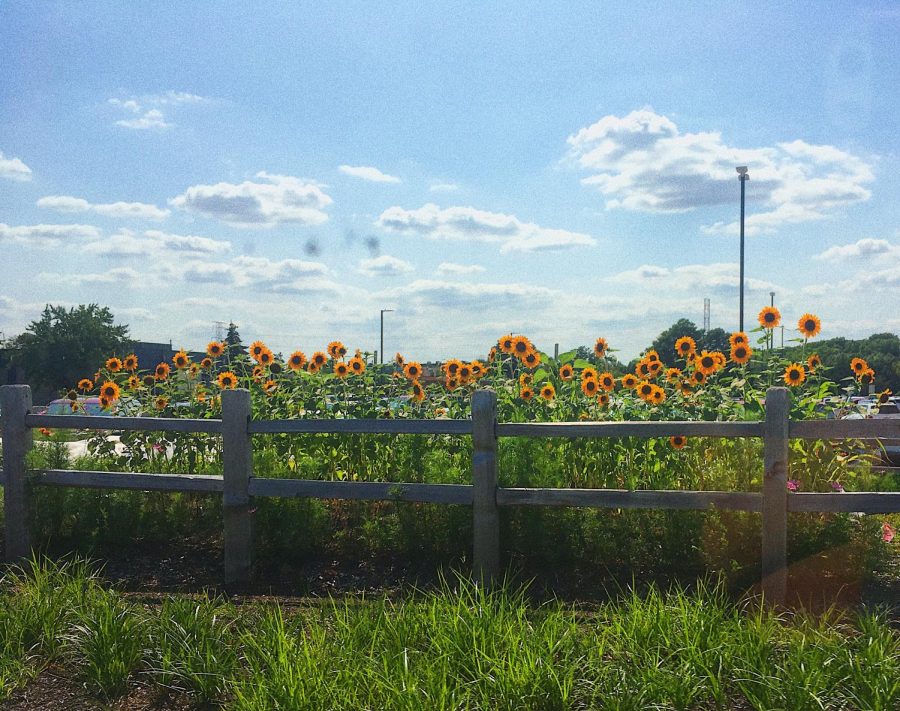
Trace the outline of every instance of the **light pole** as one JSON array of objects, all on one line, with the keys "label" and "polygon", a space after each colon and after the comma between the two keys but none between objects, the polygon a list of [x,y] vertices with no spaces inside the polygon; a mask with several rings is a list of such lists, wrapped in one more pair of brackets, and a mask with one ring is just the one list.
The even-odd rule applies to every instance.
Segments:
[{"label": "light pole", "polygon": [[747,166],[737,166],[736,170],[739,176],[739,180],[741,188],[740,217],[740,271],[739,320],[739,331],[744,332],[744,250],[745,192],[745,184],[749,177]]},{"label": "light pole", "polygon": [[393,312],[393,309],[380,309],[380,348],[379,353],[380,363],[383,364],[384,346],[384,313],[389,312]]}]

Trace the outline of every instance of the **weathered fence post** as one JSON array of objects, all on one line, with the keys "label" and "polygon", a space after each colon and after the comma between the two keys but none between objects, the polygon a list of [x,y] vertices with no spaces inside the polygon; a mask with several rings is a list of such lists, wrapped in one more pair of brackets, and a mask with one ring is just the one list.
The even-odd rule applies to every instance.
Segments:
[{"label": "weathered fence post", "polygon": [[25,426],[25,416],[29,413],[32,403],[32,396],[30,387],[26,385],[0,385],[0,411],[2,411],[2,438],[4,490],[5,536],[5,559],[10,562],[15,562],[29,557],[31,553],[28,526],[28,507],[25,476],[26,472],[26,453],[31,448],[33,439],[31,429]]},{"label": "weathered fence post", "polygon": [[787,578],[787,484],[789,464],[789,430],[790,394],[786,387],[774,387],[767,390],[765,406],[766,414],[764,440],[764,477],[762,489],[762,589],[765,600],[770,604],[779,605],[785,603]]},{"label": "weathered fence post", "polygon": [[250,579],[253,555],[253,517],[249,493],[249,481],[252,475],[252,439],[248,429],[251,413],[250,391],[243,389],[222,391],[223,478],[224,548],[225,582],[245,581]]},{"label": "weathered fence post", "polygon": [[481,390],[474,392],[472,399],[473,443],[473,578],[487,585],[493,584],[499,576],[500,563],[499,542],[499,518],[496,500],[497,480],[497,441],[495,432],[496,414],[496,392]]}]

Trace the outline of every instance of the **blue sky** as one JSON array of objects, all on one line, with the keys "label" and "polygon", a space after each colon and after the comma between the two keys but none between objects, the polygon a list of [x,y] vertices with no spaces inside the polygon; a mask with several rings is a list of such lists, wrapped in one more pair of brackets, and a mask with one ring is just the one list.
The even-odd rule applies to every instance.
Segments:
[{"label": "blue sky", "polygon": [[747,321],[775,295],[789,326],[806,310],[822,316],[824,337],[900,330],[900,239],[896,77],[900,75],[900,6],[890,3],[765,4],[761,3],[571,4],[286,3],[264,8],[238,3],[5,3],[0,14],[0,332],[14,336],[49,303],[107,303],[137,338],[200,348],[214,335],[214,321],[236,321],[245,340],[261,338],[280,351],[319,349],[334,337],[367,351],[377,347],[379,309],[386,308],[386,350],[424,359],[483,355],[491,341],[509,331],[524,332],[545,349],[591,343],[601,334],[630,358],[679,317],[702,321],[703,297],[711,298],[713,325],[736,329],[739,184],[733,166],[748,164]]}]

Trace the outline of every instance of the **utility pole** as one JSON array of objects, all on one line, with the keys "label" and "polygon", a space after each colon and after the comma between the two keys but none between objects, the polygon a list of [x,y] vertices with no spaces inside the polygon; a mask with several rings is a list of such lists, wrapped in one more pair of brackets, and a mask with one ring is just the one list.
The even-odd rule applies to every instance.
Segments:
[{"label": "utility pole", "polygon": [[710,298],[706,297],[708,298],[704,298],[703,325],[703,330],[706,334],[710,329],[711,324],[710,323],[711,320],[710,315]]},{"label": "utility pole", "polygon": [[380,346],[379,353],[380,363],[384,364],[383,363],[384,347],[384,313],[389,312],[393,312],[393,309],[380,309]]},{"label": "utility pole", "polygon": [[741,188],[740,209],[740,285],[739,308],[739,331],[744,332],[744,276],[745,232],[744,228],[745,216],[745,184],[749,177],[747,166],[738,166],[736,169],[739,175],[739,180]]}]

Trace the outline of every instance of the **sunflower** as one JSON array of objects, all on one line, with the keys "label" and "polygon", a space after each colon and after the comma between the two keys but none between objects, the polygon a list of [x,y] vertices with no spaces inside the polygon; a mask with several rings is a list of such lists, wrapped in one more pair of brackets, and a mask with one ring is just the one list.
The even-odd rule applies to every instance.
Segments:
[{"label": "sunflower", "polygon": [[350,372],[350,367],[346,362],[342,361],[335,361],[333,367],[333,371],[336,377],[342,379],[346,377]]},{"label": "sunflower", "polygon": [[614,389],[615,385],[615,379],[613,375],[609,372],[605,372],[598,377],[598,383],[601,388],[606,392],[610,392]]},{"label": "sunflower", "polygon": [[641,399],[649,402],[652,398],[654,390],[654,385],[644,379],[636,384],[636,391]]},{"label": "sunflower", "polygon": [[724,354],[720,351],[713,351],[711,355],[715,358],[717,365],[717,369],[724,368],[727,362],[727,359]]},{"label": "sunflower", "polygon": [[460,382],[458,377],[450,377],[448,376],[445,381],[445,385],[448,390],[452,391],[459,387]]},{"label": "sunflower", "polygon": [[524,372],[519,375],[518,381],[520,386],[526,386],[531,385],[533,381],[533,377],[531,373]]},{"label": "sunflower", "polygon": [[796,363],[792,363],[785,369],[783,377],[785,383],[792,387],[800,386],[804,381],[806,377],[805,370],[801,364]]},{"label": "sunflower", "polygon": [[436,418],[441,418],[447,416],[448,412],[447,408],[443,407],[435,408],[434,414]]},{"label": "sunflower", "polygon": [[130,389],[134,390],[139,388],[141,384],[141,380],[135,375],[131,375],[128,379],[127,383],[129,388]]},{"label": "sunflower", "polygon": [[581,386],[582,391],[586,396],[591,397],[597,395],[600,389],[600,387],[597,381],[593,379],[586,379],[582,381]]},{"label": "sunflower", "polygon": [[116,357],[112,357],[107,359],[105,365],[108,370],[113,373],[119,372],[123,366],[122,361]]},{"label": "sunflower", "polygon": [[807,365],[810,372],[814,371],[822,365],[821,360],[818,354],[814,353],[808,357],[807,361]]},{"label": "sunflower", "polygon": [[325,353],[321,352],[315,352],[311,357],[310,364],[310,368],[315,367],[316,371],[326,364],[328,357]]},{"label": "sunflower", "polygon": [[175,365],[177,369],[182,370],[188,367],[190,360],[187,354],[184,350],[181,350],[173,356],[172,360]]},{"label": "sunflower", "polygon": [[252,376],[255,381],[260,381],[265,373],[265,369],[260,365],[256,365],[252,370]]},{"label": "sunflower", "polygon": [[861,375],[869,367],[867,362],[864,358],[856,357],[851,360],[850,366],[853,372],[857,377]]},{"label": "sunflower", "polygon": [[337,360],[343,357],[347,352],[347,350],[343,343],[339,341],[333,341],[328,344],[327,351],[333,360]]},{"label": "sunflower", "polygon": [[809,313],[804,313],[798,321],[798,329],[805,338],[813,338],[819,334],[821,330],[821,324],[820,320],[816,315]]},{"label": "sunflower", "polygon": [[651,372],[651,368],[649,362],[645,360],[640,360],[635,368],[635,375],[642,379],[645,379],[650,376]]},{"label": "sunflower", "polygon": [[154,375],[149,375],[149,374],[142,377],[142,383],[145,387],[150,388],[154,386],[156,379]]},{"label": "sunflower", "polygon": [[71,401],[76,401],[78,398],[77,392],[73,389],[71,389],[67,392],[66,397]]},{"label": "sunflower", "polygon": [[198,390],[196,394],[196,398],[197,402],[204,403],[206,402],[207,398],[207,397],[206,393],[202,390]]},{"label": "sunflower", "polygon": [[560,378],[564,381],[571,381],[574,377],[574,368],[568,363],[561,366],[559,370],[559,374]]},{"label": "sunflower", "polygon": [[875,371],[871,367],[867,367],[865,371],[858,376],[859,383],[864,385],[869,384],[873,382],[875,377]]},{"label": "sunflower", "polygon": [[238,380],[234,373],[226,371],[219,374],[217,380],[219,386],[223,389],[233,389],[236,387]]},{"label": "sunflower", "polygon": [[399,367],[403,367],[405,360],[402,354],[398,352],[396,354],[395,352],[394,360],[395,364]]},{"label": "sunflower", "polygon": [[349,366],[352,372],[357,375],[360,375],[364,373],[366,369],[366,365],[364,360],[360,357],[355,357],[349,360]]},{"label": "sunflower", "polygon": [[225,343],[218,341],[213,341],[207,344],[206,351],[207,355],[212,358],[216,358],[221,356],[225,351]]},{"label": "sunflower", "polygon": [[[101,396],[99,399],[99,402],[102,410],[106,410],[111,406],[111,402],[106,398]],[[76,405],[76,402],[71,404]],[[73,411],[76,409],[73,407]]]},{"label": "sunflower", "polygon": [[512,334],[508,334],[499,339],[498,344],[500,349],[503,353],[510,354],[514,354],[514,346],[515,338]]},{"label": "sunflower", "polygon": [[675,367],[666,369],[666,381],[670,383],[676,383],[680,381],[683,374],[681,370]]},{"label": "sunflower", "polygon": [[749,362],[753,353],[752,349],[749,345],[741,343],[733,345],[731,349],[730,355],[732,362],[741,365],[743,365]]},{"label": "sunflower", "polygon": [[415,381],[422,375],[422,367],[418,362],[410,361],[404,365],[403,370],[405,377],[410,380]]},{"label": "sunflower", "polygon": [[546,401],[551,401],[555,398],[556,392],[554,387],[551,383],[547,383],[542,385],[539,392],[541,398],[542,398]]},{"label": "sunflower", "polygon": [[702,385],[706,383],[707,377],[705,373],[699,370],[695,370],[691,377],[692,385]]},{"label": "sunflower", "polygon": [[486,373],[486,369],[483,363],[482,364],[479,360],[475,360],[469,363],[472,373],[472,377],[477,380],[483,377]]},{"label": "sunflower", "polygon": [[541,357],[536,351],[531,351],[526,354],[522,360],[524,365],[530,368],[534,368],[541,363]]},{"label": "sunflower", "polygon": [[254,341],[251,345],[249,349],[249,354],[253,359],[258,361],[259,355],[268,349],[264,342],[260,341]]},{"label": "sunflower", "polygon": [[274,363],[274,355],[271,350],[267,349],[259,354],[258,361],[262,366],[268,366]]},{"label": "sunflower", "polygon": [[714,373],[719,368],[719,359],[712,353],[707,351],[703,351],[695,362],[696,371],[708,376]]},{"label": "sunflower", "polygon": [[594,368],[589,366],[584,368],[581,372],[581,376],[582,380],[587,379],[598,379],[598,371]]},{"label": "sunflower", "polygon": [[880,405],[888,403],[891,395],[894,393],[889,389],[885,389],[885,390],[877,394],[877,403]]},{"label": "sunflower", "polygon": [[466,364],[462,364],[457,371],[459,379],[462,384],[468,384],[472,379],[473,375],[472,370],[470,365]]},{"label": "sunflower", "polygon": [[307,361],[305,354],[301,351],[297,350],[291,354],[288,359],[288,366],[291,370],[296,371],[302,370]]},{"label": "sunflower", "polygon": [[758,321],[761,327],[768,329],[775,329],[780,323],[781,315],[777,308],[771,306],[769,307],[765,307],[758,313]]},{"label": "sunflower", "polygon": [[489,351],[488,356],[488,360],[489,362],[493,362],[496,358],[498,351],[497,347],[493,346]]},{"label": "sunflower", "polygon": [[597,401],[600,406],[606,406],[610,403],[610,398],[609,394],[604,392],[605,393],[600,393],[597,397]]},{"label": "sunflower", "polygon": [[634,375],[630,374],[625,374],[621,379],[621,383],[624,388],[631,389],[635,388],[638,382],[638,380]]},{"label": "sunflower", "polygon": [[88,392],[93,389],[94,385],[93,381],[84,377],[83,379],[79,380],[77,387],[84,392]]},{"label": "sunflower", "polygon": [[425,398],[425,391],[423,387],[418,380],[413,380],[411,384],[411,393],[412,399],[418,403],[423,402]]},{"label": "sunflower", "polygon": [[742,331],[737,332],[733,332],[729,337],[729,344],[733,347],[737,345],[746,345],[750,342],[746,333]]},{"label": "sunflower", "polygon": [[123,368],[129,372],[133,372],[137,370],[138,366],[138,358],[133,354],[132,354],[125,357],[123,361]]},{"label": "sunflower", "polygon": [[691,337],[685,336],[677,339],[675,343],[675,350],[680,356],[684,358],[691,354],[696,352],[696,341]]},{"label": "sunflower", "polygon": [[162,396],[158,396],[154,401],[154,407],[159,411],[164,410],[167,406],[169,401],[168,397]]},{"label": "sunflower", "polygon": [[513,338],[513,352],[518,358],[522,359],[530,352],[534,351],[534,347],[527,337],[519,335]]},{"label": "sunflower", "polygon": [[269,396],[274,395],[278,387],[278,385],[276,381],[270,379],[265,382],[262,386],[263,391]]},{"label": "sunflower", "polygon": [[593,350],[595,355],[599,358],[603,358],[608,350],[608,344],[605,338],[601,337],[598,337],[594,345]]},{"label": "sunflower", "polygon": [[649,362],[659,362],[660,360],[658,353],[656,350],[651,349],[644,355],[643,359]]},{"label": "sunflower", "polygon": [[455,359],[449,359],[442,367],[446,374],[452,377],[457,375],[462,364],[461,360]]},{"label": "sunflower", "polygon": [[113,381],[105,381],[100,389],[100,396],[106,399],[111,403],[115,402],[120,396],[120,387]]},{"label": "sunflower", "polygon": [[170,372],[170,367],[166,362],[161,362],[156,366],[154,374],[155,374],[155,379],[159,381],[164,381],[168,379]]},{"label": "sunflower", "polygon": [[686,437],[682,435],[676,435],[669,438],[669,442],[670,446],[674,449],[679,450],[684,448],[686,444]]},{"label": "sunflower", "polygon": [[200,369],[200,365],[197,363],[191,363],[188,370],[189,376],[190,378],[195,379],[199,375]]},{"label": "sunflower", "polygon": [[666,399],[666,395],[664,389],[657,385],[653,385],[653,391],[651,394],[651,400],[654,404],[658,405],[663,403]]},{"label": "sunflower", "polygon": [[650,361],[649,364],[650,369],[650,373],[653,377],[657,377],[662,370],[664,366],[661,361]]}]

